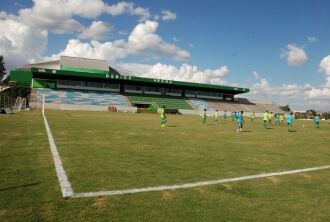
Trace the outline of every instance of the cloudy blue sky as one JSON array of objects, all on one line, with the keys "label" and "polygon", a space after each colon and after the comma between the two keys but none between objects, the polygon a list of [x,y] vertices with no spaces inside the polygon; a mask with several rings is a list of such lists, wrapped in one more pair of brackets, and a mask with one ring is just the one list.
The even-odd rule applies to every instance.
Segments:
[{"label": "cloudy blue sky", "polygon": [[16,68],[23,64],[55,59],[62,55],[106,59],[109,64],[136,75],[186,81],[245,86],[251,88],[251,93],[243,95],[251,99],[270,100],[279,104],[288,104],[296,110],[302,110],[312,108],[319,110],[330,110],[330,1],[324,0],[279,0],[275,1],[253,0],[210,0],[182,1],[151,0],[145,1],[73,0],[0,0],[0,54],[4,55],[6,64],[8,69]]}]

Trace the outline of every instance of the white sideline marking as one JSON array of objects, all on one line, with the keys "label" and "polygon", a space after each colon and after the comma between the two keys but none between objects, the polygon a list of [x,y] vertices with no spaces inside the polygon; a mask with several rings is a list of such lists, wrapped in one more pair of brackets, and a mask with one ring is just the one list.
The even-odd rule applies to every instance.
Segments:
[{"label": "white sideline marking", "polygon": [[63,167],[62,162],[59,155],[58,151],[48,124],[48,122],[44,114],[44,112],[42,112],[47,133],[50,146],[54,162],[55,166],[55,168],[59,182],[62,193],[62,194],[64,198],[73,196],[74,193],[72,188],[65,171]]},{"label": "white sideline marking", "polygon": [[164,186],[152,187],[132,189],[105,191],[93,192],[77,193],[72,196],[76,198],[85,197],[107,196],[127,194],[156,191],[171,190],[189,188],[203,186],[233,182],[239,181],[256,179],[274,176],[279,176],[299,173],[306,172],[322,170],[326,169],[330,169],[330,165],[325,165],[327,166],[322,166],[310,168],[301,169],[279,172],[271,173],[267,173],[254,175],[239,177],[223,179],[207,181],[202,182],[188,183],[177,185]]}]

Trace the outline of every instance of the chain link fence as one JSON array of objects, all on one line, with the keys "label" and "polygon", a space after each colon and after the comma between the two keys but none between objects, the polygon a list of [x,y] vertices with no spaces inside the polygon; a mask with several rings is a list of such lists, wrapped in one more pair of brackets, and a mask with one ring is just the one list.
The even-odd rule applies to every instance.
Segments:
[{"label": "chain link fence", "polygon": [[13,109],[15,105],[16,99],[17,98],[11,97],[9,96],[4,94],[0,94],[0,109],[6,108]]}]

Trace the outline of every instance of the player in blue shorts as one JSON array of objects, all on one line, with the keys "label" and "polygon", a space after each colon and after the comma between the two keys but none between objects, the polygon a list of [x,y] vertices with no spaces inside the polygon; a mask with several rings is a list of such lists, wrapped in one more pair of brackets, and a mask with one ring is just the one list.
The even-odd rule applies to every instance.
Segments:
[{"label": "player in blue shorts", "polygon": [[293,119],[293,113],[291,112],[287,117],[287,119],[288,131],[291,132],[292,125]]},{"label": "player in blue shorts", "polygon": [[244,123],[243,118],[243,111],[239,112],[241,113],[237,112],[237,116],[236,114],[237,118],[237,133],[242,131],[243,125],[243,121]]}]

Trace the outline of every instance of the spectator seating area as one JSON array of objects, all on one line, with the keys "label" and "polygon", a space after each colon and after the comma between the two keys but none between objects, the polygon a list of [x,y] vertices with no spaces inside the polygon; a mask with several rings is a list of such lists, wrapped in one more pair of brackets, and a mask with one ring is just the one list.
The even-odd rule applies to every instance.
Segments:
[{"label": "spectator seating area", "polygon": [[128,97],[132,104],[143,103],[149,103],[159,107],[165,106],[167,110],[168,109],[187,109],[191,110],[192,108],[187,102],[185,99],[177,98],[156,97],[154,97],[156,96],[128,96]]},{"label": "spectator seating area", "polygon": [[223,111],[225,110],[229,112],[236,111],[252,112],[261,113],[265,112],[267,110],[274,113],[279,113],[283,112],[275,105],[271,103],[267,104],[268,103],[252,103],[250,102],[246,99],[242,99],[236,102],[220,101],[210,100],[194,99],[190,99],[189,102],[193,105],[195,109],[203,109],[205,108],[209,110],[215,110],[217,109]]},{"label": "spectator seating area", "polygon": [[205,108],[209,111],[216,110],[222,111],[226,110],[227,112],[238,111],[261,113],[265,112],[265,110],[275,113],[281,113],[283,112],[275,105],[271,103],[266,103],[252,102],[246,99],[237,99],[239,100],[234,102],[228,101],[224,101],[201,99],[190,99],[186,100],[182,98],[161,97],[153,96],[143,96],[133,95],[125,96],[121,94],[112,92],[89,91],[77,90],[57,90],[45,88],[35,89],[32,95],[31,102],[42,103],[42,95],[45,95],[45,102],[49,104],[66,104],[83,105],[106,106],[111,106],[130,107],[135,106],[138,104],[152,104],[157,108],[164,106],[168,109],[183,110],[201,110]]},{"label": "spectator seating area", "polygon": [[118,93],[107,92],[87,91],[65,90],[56,90],[45,88],[41,89],[37,89],[35,93],[36,97],[35,98],[35,102],[42,102],[42,95],[45,95],[45,103],[62,104],[90,105],[105,106],[131,106],[127,100],[124,96]]}]

